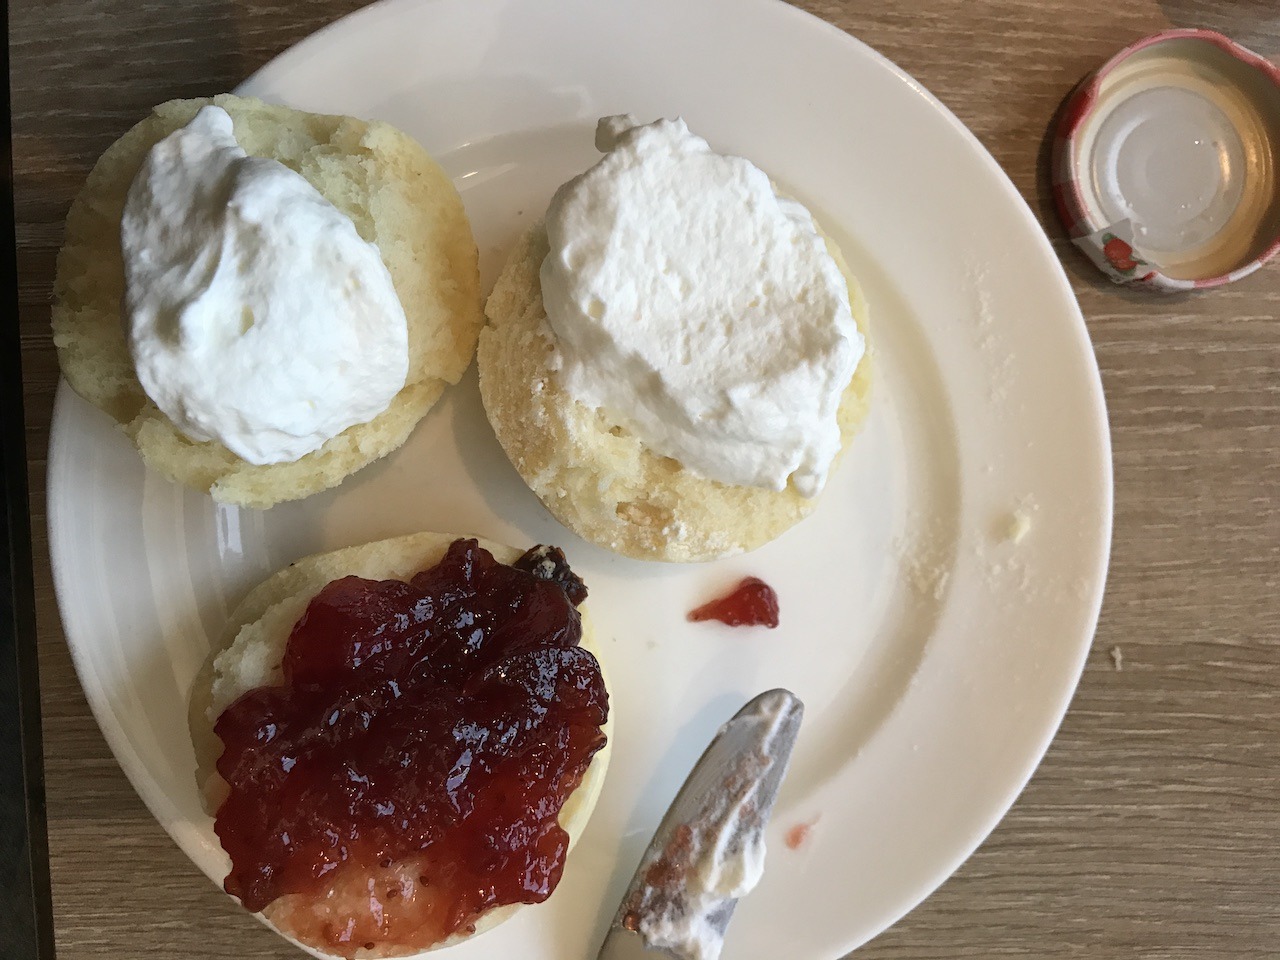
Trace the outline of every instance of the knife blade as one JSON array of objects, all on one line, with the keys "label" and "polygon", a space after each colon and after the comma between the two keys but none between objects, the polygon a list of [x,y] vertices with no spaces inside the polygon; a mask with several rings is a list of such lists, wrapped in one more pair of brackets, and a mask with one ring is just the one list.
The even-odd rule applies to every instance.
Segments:
[{"label": "knife blade", "polygon": [[753,698],[722,727],[693,768],[666,813],[645,852],[618,909],[596,960],[716,960],[737,901],[755,885],[764,866],[764,832],[803,717],[803,703],[788,690],[774,689]]}]

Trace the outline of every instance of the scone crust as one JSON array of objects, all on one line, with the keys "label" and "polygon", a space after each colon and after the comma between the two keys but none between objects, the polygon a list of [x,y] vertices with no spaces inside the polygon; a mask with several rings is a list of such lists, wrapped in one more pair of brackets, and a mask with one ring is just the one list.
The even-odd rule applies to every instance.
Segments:
[{"label": "scone crust", "polygon": [[[399,447],[448,384],[457,382],[470,362],[483,319],[476,246],[460,198],[447,175],[412,137],[384,123],[306,113],[229,94],[212,98],[164,102],[110,147],[98,161],[68,214],[65,242],[58,259],[52,321],[62,372],[76,392],[112,416],[135,442],[147,463],[167,477],[209,492],[216,500],[254,507],[300,498],[338,484],[344,477]],[[215,441],[197,443],[187,438],[148,400],[134,372],[120,310],[124,286],[119,230],[128,189],[152,145],[190,121],[200,108],[212,102],[232,115],[237,140],[250,155],[275,158],[301,174],[353,221],[360,236],[378,246],[407,315],[409,342],[409,377],[386,411],[368,423],[353,426],[296,462],[251,465]]]},{"label": "scone crust", "polygon": [[[190,723],[202,795],[212,816],[226,789],[214,766],[223,746],[213,731],[213,723],[224,708],[245,689],[281,682],[280,663],[290,631],[311,600],[328,582],[350,575],[374,579],[409,579],[416,573],[437,564],[458,535],[425,532],[355,546],[304,558],[273,574],[255,588],[234,608],[217,646],[193,688]],[[582,835],[602,790],[611,755],[614,730],[613,703],[603,729],[607,741],[591,761],[578,788],[568,797],[558,820],[569,836],[570,851]],[[474,934],[456,934],[429,950],[398,954],[358,950],[359,957],[417,956],[461,942],[486,931],[511,918],[522,905],[514,904],[492,909],[478,919]],[[611,689],[586,602],[580,606],[583,631],[580,645],[591,652],[600,664],[606,688]],[[520,549],[479,538],[479,544],[501,562],[512,563],[523,553]],[[313,956],[328,955],[277,931]],[[272,925],[273,905],[264,910],[263,920]]]},{"label": "scone crust", "polygon": [[[806,499],[790,486],[782,491],[726,484],[698,476],[673,459],[656,455],[599,411],[579,403],[562,390],[551,366],[553,348],[538,275],[549,246],[544,225],[536,224],[519,241],[486,303],[487,324],[481,334],[477,354],[480,390],[485,410],[499,441],[515,469],[555,517],[585,539],[632,558],[681,562],[705,561],[754,549],[778,536],[816,508],[818,498]],[[869,355],[864,356],[843,396],[838,415],[845,448],[865,419],[871,382]],[[848,282],[854,318],[863,334],[867,334],[867,306],[838,249],[829,240],[827,244]]]}]

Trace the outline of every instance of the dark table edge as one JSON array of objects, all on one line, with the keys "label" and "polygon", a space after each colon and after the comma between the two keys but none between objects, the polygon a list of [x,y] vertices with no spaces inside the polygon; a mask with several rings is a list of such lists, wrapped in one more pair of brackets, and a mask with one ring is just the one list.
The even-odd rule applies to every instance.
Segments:
[{"label": "dark table edge", "polygon": [[3,85],[3,134],[0,172],[5,185],[0,203],[0,295],[4,296],[0,356],[0,486],[4,506],[0,527],[0,942],[5,960],[54,960],[54,947],[47,838],[28,489],[17,277],[9,55],[9,9],[5,0],[3,62],[0,81]]}]

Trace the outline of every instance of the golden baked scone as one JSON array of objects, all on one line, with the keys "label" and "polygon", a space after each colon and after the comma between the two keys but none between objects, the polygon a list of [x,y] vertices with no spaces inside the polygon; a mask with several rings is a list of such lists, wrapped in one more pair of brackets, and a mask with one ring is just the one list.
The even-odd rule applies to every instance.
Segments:
[{"label": "golden baked scone", "polygon": [[[63,373],[76,392],[118,420],[150,466],[170,478],[211,493],[216,500],[257,507],[306,496],[337,484],[347,475],[398,448],[448,384],[456,382],[470,362],[483,317],[476,246],[460,198],[446,174],[410,136],[384,123],[306,113],[229,94],[212,98],[165,102],[117,141],[100,158],[70,210],[54,287],[53,331]],[[407,382],[386,410],[368,423],[353,426],[295,462],[251,465],[215,441],[195,442],[187,438],[148,400],[133,370],[120,309],[124,288],[120,227],[127,191],[152,145],[191,121],[200,108],[212,102],[232,116],[236,139],[250,155],[277,159],[306,178],[320,193],[353,221],[360,237],[377,245],[407,317],[409,372]]]},{"label": "golden baked scone", "polygon": [[[704,561],[754,549],[779,535],[814,509],[819,498],[805,498],[790,486],[781,491],[726,484],[695,475],[673,459],[654,454],[602,412],[583,405],[562,390],[549,364],[553,347],[541,293],[539,269],[549,247],[545,228],[537,224],[520,239],[486,303],[487,324],[481,334],[477,355],[480,389],[484,407],[500,444],[522,478],[557,519],[589,541],[633,558],[683,562]],[[846,447],[865,416],[871,379],[869,358],[864,356],[844,393],[838,413],[843,443]],[[828,248],[848,283],[853,315],[862,334],[867,335],[866,304],[838,249],[828,240]]]},{"label": "golden baked scone", "polygon": [[[275,573],[248,594],[230,615],[228,624],[193,688],[190,721],[202,798],[209,813],[214,814],[228,789],[214,767],[223,747],[212,726],[223,710],[249,689],[282,683],[281,664],[291,631],[313,597],[329,582],[350,575],[376,580],[412,578],[413,574],[436,565],[457,536],[427,532],[394,538],[307,557]],[[611,755],[614,717],[612,708],[603,729],[607,740],[591,761],[579,785],[560,810],[559,823],[569,836],[569,850],[577,843],[598,801]],[[477,918],[474,933],[455,935],[431,948],[440,949],[484,932],[513,916],[523,904],[496,907]],[[272,919],[289,913],[291,895],[272,902],[261,917],[284,937],[318,958],[333,956],[295,939],[275,925]],[[583,620],[580,645],[595,656],[608,689],[608,679],[585,602],[578,608]],[[523,551],[482,539],[478,543],[502,563],[513,563]],[[430,951],[399,953],[376,950],[356,950],[357,957],[416,956]]]}]

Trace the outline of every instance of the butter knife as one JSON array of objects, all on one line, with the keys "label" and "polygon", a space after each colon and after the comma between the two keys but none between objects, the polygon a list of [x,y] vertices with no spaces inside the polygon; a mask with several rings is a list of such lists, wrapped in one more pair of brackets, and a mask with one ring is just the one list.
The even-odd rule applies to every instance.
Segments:
[{"label": "butter knife", "polygon": [[737,901],[756,884],[763,868],[764,848],[763,835],[803,717],[803,703],[789,691],[776,689],[755,697],[720,729],[681,787],[644,854],[608,931],[597,960],[716,960]]}]

